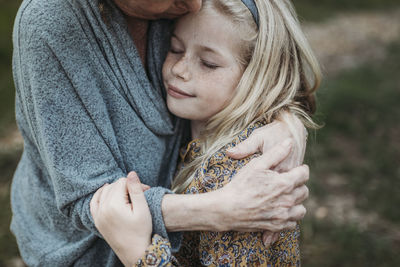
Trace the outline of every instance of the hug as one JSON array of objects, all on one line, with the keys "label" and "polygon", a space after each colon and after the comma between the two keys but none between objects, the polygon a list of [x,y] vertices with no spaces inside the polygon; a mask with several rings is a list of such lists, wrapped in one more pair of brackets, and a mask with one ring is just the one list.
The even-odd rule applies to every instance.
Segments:
[{"label": "hug", "polygon": [[13,214],[11,229],[16,236],[21,255],[28,266],[300,266],[299,222],[305,215],[304,201],[309,195],[305,184],[309,176],[308,166],[302,164],[305,151],[307,133],[304,126],[317,128],[310,116],[315,112],[315,90],[319,87],[321,76],[318,63],[301,29],[290,0],[24,0],[17,15],[13,35],[13,72],[16,89],[16,119],[24,140],[24,151],[13,178],[11,197]]}]

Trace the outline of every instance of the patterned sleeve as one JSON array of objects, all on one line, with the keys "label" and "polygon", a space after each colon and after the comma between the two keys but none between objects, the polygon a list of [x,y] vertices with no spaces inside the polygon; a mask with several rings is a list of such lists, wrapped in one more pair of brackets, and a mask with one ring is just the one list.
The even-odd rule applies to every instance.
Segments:
[{"label": "patterned sleeve", "polygon": [[[262,241],[263,232],[256,232],[248,233],[231,231],[225,232],[219,232],[201,231],[200,234],[198,251],[201,263],[204,265],[221,266],[300,266],[300,258],[299,241],[300,229],[298,225],[294,231],[281,231],[279,240],[270,247],[265,247]],[[229,158],[223,153],[219,154],[217,153],[215,158],[211,159],[204,176],[196,180],[194,184],[200,192],[209,192],[220,188],[224,186],[232,179],[236,172],[249,162],[255,155],[249,157],[241,160],[233,160]]]},{"label": "patterned sleeve", "polygon": [[152,237],[152,243],[147,249],[144,255],[138,261],[133,267],[170,267],[179,266],[178,262],[172,254],[171,249],[171,245],[168,240],[156,234]]}]

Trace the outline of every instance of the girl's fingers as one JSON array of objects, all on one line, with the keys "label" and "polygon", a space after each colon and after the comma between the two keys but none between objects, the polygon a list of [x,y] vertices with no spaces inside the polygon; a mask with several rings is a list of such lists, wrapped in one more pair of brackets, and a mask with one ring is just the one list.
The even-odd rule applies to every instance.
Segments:
[{"label": "girl's fingers", "polygon": [[101,195],[99,197],[99,201],[98,201],[100,205],[103,204],[104,204],[108,203],[107,198],[112,186],[113,185],[111,185],[107,183],[107,184],[104,185],[102,191]]},{"label": "girl's fingers", "polygon": [[143,204],[147,206],[147,203],[145,197],[143,193],[142,186],[140,182],[139,178],[135,172],[131,172],[128,174],[127,181],[127,186],[132,205],[134,210],[143,208]]},{"label": "girl's fingers", "polygon": [[127,179],[125,178],[121,178],[112,184],[112,188],[113,187],[110,193],[110,197],[112,198],[113,203],[117,206],[121,205],[122,204],[130,205],[130,201],[128,196],[127,183]]},{"label": "girl's fingers", "polygon": [[144,192],[151,188],[150,186],[145,184],[141,183],[141,187],[143,192]]},{"label": "girl's fingers", "polygon": [[100,203],[100,198],[103,192],[104,187],[109,184],[105,184],[97,190],[94,194],[90,202],[90,211],[93,218],[95,218],[97,214]]}]

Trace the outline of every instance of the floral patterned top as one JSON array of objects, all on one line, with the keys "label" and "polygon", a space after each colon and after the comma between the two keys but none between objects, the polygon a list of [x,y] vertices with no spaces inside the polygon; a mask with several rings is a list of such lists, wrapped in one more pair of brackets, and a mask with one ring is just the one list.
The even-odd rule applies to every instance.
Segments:
[{"label": "floral patterned top", "polygon": [[[175,256],[181,266],[300,266],[300,257],[299,242],[300,230],[298,224],[295,230],[287,231],[282,231],[277,242],[267,248],[263,245],[262,238],[262,232],[255,232],[249,233],[229,231],[227,232],[213,232],[209,231],[191,232],[185,232],[184,237],[180,251]],[[185,194],[194,194],[203,193],[219,189],[228,183],[242,167],[257,155],[252,156],[239,160],[235,160],[226,156],[225,151],[241,142],[249,137],[252,132],[265,124],[261,122],[257,122],[246,129],[237,136],[232,142],[221,149],[196,171],[194,178],[185,191]],[[193,140],[181,154],[181,169],[190,162],[201,154],[199,140]]]},{"label": "floral patterned top", "polygon": [[178,262],[171,252],[171,246],[167,239],[165,239],[160,236],[155,234],[152,239],[152,243],[147,249],[144,255],[137,262],[134,267],[170,267],[179,266]]}]

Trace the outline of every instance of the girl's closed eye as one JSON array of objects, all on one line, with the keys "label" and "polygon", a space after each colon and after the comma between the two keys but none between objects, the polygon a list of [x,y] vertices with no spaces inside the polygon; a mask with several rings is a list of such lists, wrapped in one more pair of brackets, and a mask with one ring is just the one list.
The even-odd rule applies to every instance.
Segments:
[{"label": "girl's closed eye", "polygon": [[171,45],[169,52],[175,54],[180,54],[184,52],[184,50],[182,49],[176,48],[172,46]]},{"label": "girl's closed eye", "polygon": [[184,52],[184,50],[183,46],[177,38],[176,36],[173,36],[171,40],[171,43],[169,51],[170,52],[174,54],[179,54]]},{"label": "girl's closed eye", "polygon": [[213,69],[212,70],[216,69],[220,67],[219,65],[206,60],[201,60],[202,65],[207,68],[209,69]]}]

